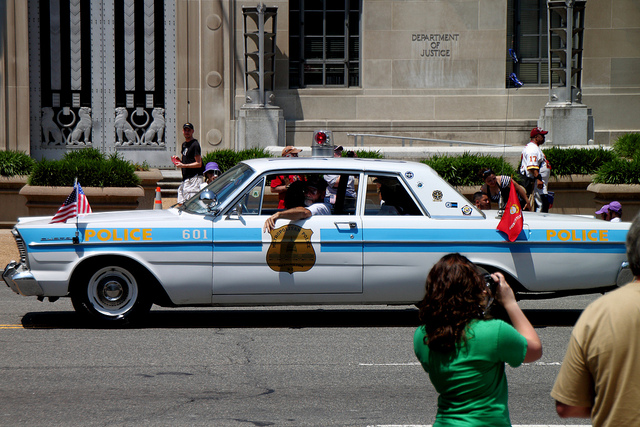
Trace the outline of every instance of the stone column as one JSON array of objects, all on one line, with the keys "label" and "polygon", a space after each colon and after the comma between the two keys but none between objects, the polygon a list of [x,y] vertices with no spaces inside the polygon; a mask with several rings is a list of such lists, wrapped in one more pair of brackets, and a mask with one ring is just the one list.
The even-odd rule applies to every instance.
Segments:
[{"label": "stone column", "polygon": [[21,0],[5,0],[0,3],[0,45],[4,51],[0,56],[0,74],[4,77],[0,78],[0,150],[17,150],[29,153],[30,149],[29,131],[30,125],[29,96],[29,58],[25,53],[29,51],[28,34],[28,2]]}]

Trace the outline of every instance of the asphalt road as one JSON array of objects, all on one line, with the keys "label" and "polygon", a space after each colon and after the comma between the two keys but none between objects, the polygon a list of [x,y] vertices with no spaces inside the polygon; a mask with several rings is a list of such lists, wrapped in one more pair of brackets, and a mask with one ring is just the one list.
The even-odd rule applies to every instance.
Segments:
[{"label": "asphalt road", "polygon": [[[437,396],[412,351],[412,335],[418,323],[416,309],[409,307],[330,307],[231,309],[166,309],[154,307],[145,325],[134,329],[101,330],[80,322],[67,299],[51,303],[16,295],[0,282],[0,426],[36,426],[55,425],[78,426],[332,426],[425,425],[433,423]],[[541,361],[514,369],[507,367],[512,422],[517,425],[554,425],[589,424],[588,420],[559,420],[549,393],[565,351],[571,327],[582,310],[594,296],[520,302],[537,329],[545,348]]]}]

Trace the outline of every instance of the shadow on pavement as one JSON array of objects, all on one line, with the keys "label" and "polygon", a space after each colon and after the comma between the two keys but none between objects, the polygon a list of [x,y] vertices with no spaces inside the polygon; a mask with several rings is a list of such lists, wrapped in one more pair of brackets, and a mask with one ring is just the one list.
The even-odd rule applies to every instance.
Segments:
[{"label": "shadow on pavement", "polygon": [[[227,309],[221,310],[212,308],[207,310],[173,309],[153,309],[142,322],[126,328],[152,329],[157,328],[322,328],[333,327],[338,328],[361,327],[415,327],[419,325],[418,310],[414,308],[398,309],[373,308],[343,309],[314,308],[310,309]],[[57,311],[53,312],[28,312],[22,319],[22,326],[27,329],[101,329],[105,326],[95,323],[89,323],[73,311]],[[582,311],[575,309],[528,309],[523,311],[535,327],[545,327],[549,326],[570,327],[574,325]]]}]

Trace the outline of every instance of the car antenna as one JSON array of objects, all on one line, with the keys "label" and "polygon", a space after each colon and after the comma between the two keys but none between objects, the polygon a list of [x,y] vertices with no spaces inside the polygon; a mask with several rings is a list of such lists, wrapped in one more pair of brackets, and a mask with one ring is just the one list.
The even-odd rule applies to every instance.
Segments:
[{"label": "car antenna", "polygon": [[78,179],[76,175],[74,182],[74,188],[76,192],[76,203],[75,210],[76,208],[75,217],[76,228],[75,235],[72,239],[72,243],[75,244],[79,244],[79,226],[78,221],[79,205],[78,200],[79,202],[78,185]]}]

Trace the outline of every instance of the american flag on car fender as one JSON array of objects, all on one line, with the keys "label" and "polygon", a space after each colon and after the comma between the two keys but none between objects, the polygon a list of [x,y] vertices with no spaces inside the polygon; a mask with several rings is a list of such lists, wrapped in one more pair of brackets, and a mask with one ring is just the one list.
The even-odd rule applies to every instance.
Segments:
[{"label": "american flag on car fender", "polygon": [[87,198],[82,189],[80,184],[76,182],[73,190],[59,209],[50,222],[51,223],[57,223],[64,222],[68,219],[76,217],[76,216],[91,213],[92,211]]}]

